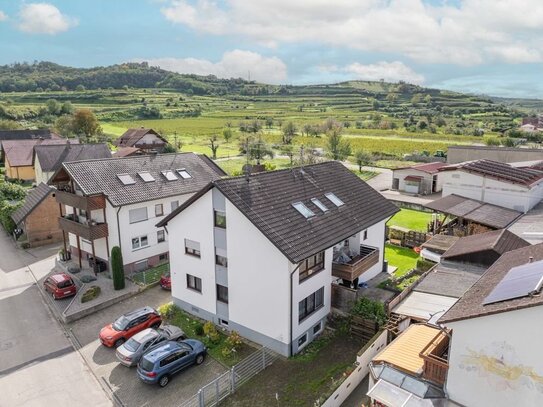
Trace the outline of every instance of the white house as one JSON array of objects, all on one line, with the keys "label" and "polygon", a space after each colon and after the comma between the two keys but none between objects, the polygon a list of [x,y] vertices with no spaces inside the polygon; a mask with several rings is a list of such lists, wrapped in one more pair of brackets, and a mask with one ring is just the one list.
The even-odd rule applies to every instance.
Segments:
[{"label": "white house", "polygon": [[168,230],[173,301],[186,311],[238,332],[243,336],[287,356],[298,352],[323,330],[331,305],[331,283],[339,279],[347,284],[368,279],[381,272],[383,266],[385,222],[397,211],[396,207],[339,163],[327,162],[299,168],[262,173],[213,181],[156,226]]},{"label": "white house", "polygon": [[392,189],[415,194],[430,194],[438,192],[442,190],[442,185],[441,174],[439,173],[439,169],[447,165],[441,162],[433,162],[431,163],[424,163],[402,168],[394,169],[393,174]]},{"label": "white house", "polygon": [[542,200],[543,196],[543,171],[529,168],[516,168],[509,164],[488,160],[478,160],[448,166],[440,169],[443,186],[443,197],[454,194],[460,196],[496,205],[525,213]]},{"label": "white house", "polygon": [[79,263],[91,257],[108,263],[112,246],[119,246],[122,251],[125,272],[143,270],[168,258],[167,234],[163,228],[156,229],[155,224],[169,214],[208,183],[226,174],[207,157],[190,153],[181,154],[146,155],[131,157],[87,160],[66,163],[54,174],[49,183],[57,186],[56,198],[62,209],[59,225],[64,232],[64,247],[79,256]]},{"label": "white house", "polygon": [[438,320],[440,324],[452,330],[452,336],[448,354],[448,372],[445,391],[451,400],[465,406],[497,407],[516,406],[543,406],[543,353],[541,349],[543,306],[543,297],[541,292],[543,273],[543,244],[537,244],[508,252],[502,255],[447,313]]}]

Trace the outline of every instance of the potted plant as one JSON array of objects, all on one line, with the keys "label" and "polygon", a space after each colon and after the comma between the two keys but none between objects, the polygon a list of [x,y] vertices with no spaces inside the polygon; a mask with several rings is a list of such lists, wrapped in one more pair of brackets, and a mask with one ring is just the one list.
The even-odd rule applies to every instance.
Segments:
[{"label": "potted plant", "polygon": [[61,261],[67,261],[71,259],[71,252],[62,248],[61,248],[59,252],[59,256]]}]

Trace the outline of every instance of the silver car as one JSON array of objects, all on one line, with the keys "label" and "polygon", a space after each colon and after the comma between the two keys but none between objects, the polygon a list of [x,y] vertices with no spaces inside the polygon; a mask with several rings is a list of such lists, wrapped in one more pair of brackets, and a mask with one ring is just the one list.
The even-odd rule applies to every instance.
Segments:
[{"label": "silver car", "polygon": [[158,329],[148,328],[136,334],[116,349],[116,356],[120,363],[129,367],[137,365],[142,355],[156,345],[168,340],[179,341],[186,339],[186,336],[182,330],[176,326],[170,325],[164,325]]}]

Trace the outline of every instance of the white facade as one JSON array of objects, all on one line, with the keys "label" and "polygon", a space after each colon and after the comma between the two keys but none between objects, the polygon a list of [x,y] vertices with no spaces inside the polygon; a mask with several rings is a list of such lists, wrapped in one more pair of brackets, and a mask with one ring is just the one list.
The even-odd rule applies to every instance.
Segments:
[{"label": "white facade", "polygon": [[[170,252],[170,267],[172,279],[172,295],[174,302],[188,312],[236,331],[245,337],[287,356],[299,351],[324,329],[325,321],[331,307],[332,259],[332,247],[325,250],[324,268],[300,282],[297,264],[292,264],[284,254],[240,211],[216,189],[211,189],[167,223]],[[378,247],[381,253],[380,264],[375,267],[381,272],[384,240],[384,220],[368,229],[366,242]],[[321,289],[323,293],[323,304],[300,321],[299,314],[300,302],[313,295]],[[200,257],[185,253],[185,239],[199,243]],[[214,227],[214,209],[226,214],[226,228]],[[187,274],[201,279],[201,292],[188,287]],[[218,300],[217,283],[228,288],[228,303]],[[215,265],[215,253],[228,258],[228,267]],[[360,244],[361,232],[352,237]]]},{"label": "white facade", "polygon": [[[415,194],[430,194],[441,191],[443,182],[442,179],[442,173],[437,173],[433,174],[412,168],[401,169],[393,170],[393,182],[392,189]],[[421,177],[420,182],[415,181],[411,181],[404,179],[409,176]]]},{"label": "white facade", "polygon": [[157,144],[162,144],[164,143],[162,139],[160,139],[157,135],[150,133],[148,133],[142,137],[136,144],[136,146],[140,146],[148,144],[154,144],[159,143]]},{"label": "white facade", "polygon": [[55,172],[45,172],[42,170],[40,162],[36,154],[35,156],[35,163],[34,167],[35,173],[36,185],[38,185],[42,182],[47,183],[50,178],[54,173]]},{"label": "white facade", "polygon": [[452,322],[446,324],[453,332],[449,353],[449,368],[446,386],[447,393],[451,400],[462,405],[484,407],[543,406],[543,352],[541,352],[541,338],[543,338],[543,327],[540,322],[543,316],[543,306],[537,306],[497,314]]},{"label": "white facade", "polygon": [[468,198],[473,199],[511,209],[525,213],[542,200],[543,196],[543,181],[531,188],[518,184],[514,184],[505,182],[492,178],[459,170],[445,171],[441,174],[443,181],[443,197],[453,194]]}]

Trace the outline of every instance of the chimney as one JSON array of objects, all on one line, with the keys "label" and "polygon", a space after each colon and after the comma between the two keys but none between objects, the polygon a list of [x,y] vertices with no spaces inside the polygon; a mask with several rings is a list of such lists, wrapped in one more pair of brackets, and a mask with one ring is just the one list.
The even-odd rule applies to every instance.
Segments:
[{"label": "chimney", "polygon": [[532,263],[533,261],[533,256],[530,256],[529,259],[529,263]]},{"label": "chimney", "polygon": [[67,149],[71,148],[71,144],[69,139],[66,139],[66,148],[69,148]]}]

